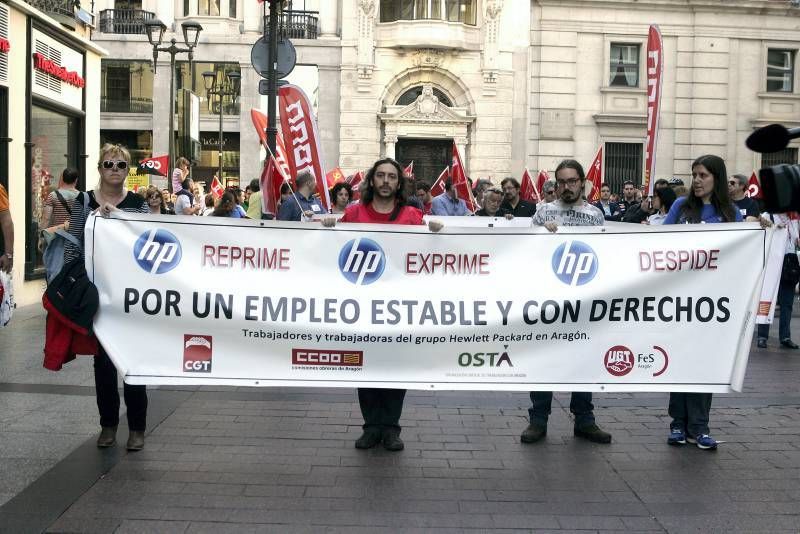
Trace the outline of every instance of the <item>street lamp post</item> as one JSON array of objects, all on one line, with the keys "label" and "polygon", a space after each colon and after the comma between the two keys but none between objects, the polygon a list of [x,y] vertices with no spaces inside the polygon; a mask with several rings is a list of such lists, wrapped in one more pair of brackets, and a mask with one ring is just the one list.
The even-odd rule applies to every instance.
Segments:
[{"label": "street lamp post", "polygon": [[172,176],[175,157],[175,143],[174,120],[176,94],[175,93],[175,56],[179,53],[188,53],[188,58],[191,66],[193,59],[193,49],[197,46],[202,27],[199,23],[192,21],[185,21],[181,23],[184,40],[186,47],[176,46],[176,38],[172,38],[169,46],[161,46],[164,33],[166,29],[166,25],[158,19],[152,19],[145,22],[145,27],[148,39],[153,48],[153,72],[157,72],[157,60],[159,51],[170,54],[170,95],[169,118],[169,143],[168,188],[172,192]]},{"label": "street lamp post", "polygon": [[207,71],[203,73],[204,83],[209,107],[213,112],[212,99],[213,95],[217,97],[219,113],[219,136],[218,159],[218,180],[223,181],[222,171],[223,169],[223,107],[225,97],[230,97],[231,104],[235,104],[239,94],[241,74],[235,71],[231,72],[217,71]]}]

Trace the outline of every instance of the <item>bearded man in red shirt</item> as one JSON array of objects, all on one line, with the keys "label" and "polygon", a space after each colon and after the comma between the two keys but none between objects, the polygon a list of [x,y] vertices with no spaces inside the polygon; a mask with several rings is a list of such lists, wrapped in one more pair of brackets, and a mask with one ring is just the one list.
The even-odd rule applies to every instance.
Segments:
[{"label": "bearded man in red shirt", "polygon": [[[360,202],[347,208],[338,222],[385,224],[424,225],[422,211],[406,204],[405,191],[405,180],[402,166],[390,157],[375,162],[362,183]],[[358,388],[358,396],[364,422],[362,436],[354,443],[357,449],[369,449],[381,443],[386,450],[395,451],[403,450],[404,445],[400,437],[401,428],[399,424],[406,389],[366,388]],[[428,221],[429,231],[438,232],[444,225],[437,221]],[[337,220],[333,217],[322,218],[323,226],[334,227]]]}]

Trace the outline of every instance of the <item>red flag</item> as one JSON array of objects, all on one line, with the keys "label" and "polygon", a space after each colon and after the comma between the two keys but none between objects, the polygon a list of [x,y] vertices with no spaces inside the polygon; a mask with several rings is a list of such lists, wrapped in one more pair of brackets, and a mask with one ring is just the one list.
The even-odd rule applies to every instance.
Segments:
[{"label": "red flag", "polygon": [[545,170],[540,170],[536,182],[536,190],[539,197],[541,198],[543,192],[543,188],[546,181],[550,180],[549,174]]},{"label": "red flag", "polygon": [[647,121],[647,130],[645,144],[645,174],[643,184],[649,197],[653,195],[655,180],[651,180],[655,171],[655,158],[657,146],[657,138],[659,123],[663,68],[663,46],[662,37],[658,26],[650,25],[647,49],[647,70],[648,92]]},{"label": "red flag", "polygon": [[457,145],[453,142],[452,159],[452,172],[451,170],[453,188],[455,187],[459,198],[465,201],[467,209],[473,213],[477,210],[477,206],[464,170],[460,155],[458,151]]},{"label": "red flag", "polygon": [[603,147],[602,144],[587,174],[586,179],[587,184],[591,184],[591,186],[586,193],[586,196],[589,202],[595,202],[600,199],[600,192],[602,181],[602,159]]},{"label": "red flag", "polygon": [[405,177],[409,177],[414,180],[413,169],[413,159],[412,161],[409,165],[405,167],[403,172]]},{"label": "red flag", "polygon": [[541,201],[539,192],[534,185],[533,181],[528,169],[525,168],[522,176],[520,192],[520,198],[527,201],[533,202],[537,202]]},{"label": "red flag", "polygon": [[340,168],[338,166],[326,174],[326,179],[328,188],[333,187],[336,183],[343,182],[345,179],[343,174]]},{"label": "red flag", "polygon": [[363,181],[364,177],[363,171],[357,171],[355,174],[348,177],[345,181],[351,185],[353,195],[352,196],[353,200],[360,200],[360,186]]},{"label": "red flag", "polygon": [[751,176],[749,180],[748,187],[745,195],[751,198],[759,199],[763,198],[759,180],[755,171],[754,171]]},{"label": "red flag", "polygon": [[280,87],[278,91],[281,128],[283,134],[285,147],[289,147],[288,157],[289,167],[294,171],[292,175],[296,177],[299,172],[310,172],[316,181],[316,191],[319,196],[325,210],[330,211],[331,201],[323,169],[322,154],[316,119],[307,96],[298,86],[287,84]]},{"label": "red flag", "polygon": [[169,166],[169,156],[167,155],[143,159],[145,160],[140,161],[137,170],[137,174],[145,174],[156,175],[165,177],[167,174]]},{"label": "red flag", "polygon": [[277,216],[278,206],[280,199],[280,192],[282,184],[286,182],[285,178],[282,174],[275,158],[271,156],[268,159],[261,176],[260,183],[262,194],[262,213],[268,215]]},{"label": "red flag", "polygon": [[217,176],[215,176],[212,181],[210,185],[211,191],[216,199],[220,199],[224,192],[224,189]]},{"label": "red flag", "polygon": [[445,184],[448,179],[450,175],[450,171],[449,167],[445,167],[438,177],[434,182],[431,187],[430,192],[431,196],[435,197],[445,192]]},{"label": "red flag", "polygon": [[[281,174],[284,178],[289,180],[290,184],[294,187],[294,176],[289,165],[283,138],[279,131],[276,137],[276,149],[275,157],[278,168]],[[268,118],[264,113],[256,109],[251,109],[251,119],[258,134],[261,143],[269,152],[266,133]]]}]

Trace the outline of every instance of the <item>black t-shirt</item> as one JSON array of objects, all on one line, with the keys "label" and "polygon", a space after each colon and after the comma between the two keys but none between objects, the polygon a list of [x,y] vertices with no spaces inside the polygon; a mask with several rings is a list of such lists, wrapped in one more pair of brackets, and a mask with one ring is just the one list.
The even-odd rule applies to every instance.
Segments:
[{"label": "black t-shirt", "polygon": [[[501,206],[493,216],[494,217],[505,217],[505,216],[508,212]],[[481,208],[481,209],[475,212],[475,216],[482,216],[486,217],[491,216],[486,212],[485,208]]]},{"label": "black t-shirt", "polygon": [[513,209],[508,201],[503,202],[500,207],[500,211],[503,211],[503,215],[509,213],[516,217],[532,217],[536,211],[536,204],[522,199],[519,199],[517,206]]},{"label": "black t-shirt", "polygon": [[743,219],[749,216],[755,217],[759,217],[760,214],[757,202],[753,198],[745,197],[740,200],[734,201],[741,214]]}]

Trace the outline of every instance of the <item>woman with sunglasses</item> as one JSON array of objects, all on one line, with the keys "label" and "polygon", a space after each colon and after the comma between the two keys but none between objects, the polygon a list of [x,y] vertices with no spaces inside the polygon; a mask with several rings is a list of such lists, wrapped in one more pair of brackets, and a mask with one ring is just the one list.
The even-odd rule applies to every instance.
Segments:
[{"label": "woman with sunglasses", "polygon": [[[84,229],[89,212],[83,211],[84,195],[88,195],[88,209],[107,217],[112,211],[120,210],[133,213],[147,213],[151,210],[144,198],[125,188],[130,160],[129,151],[121,145],[105,144],[100,151],[100,159],[98,163],[99,181],[95,189],[77,196],[74,205],[77,209],[72,210],[69,226],[69,232],[83,243]],[[97,402],[100,415],[101,431],[97,441],[97,447],[106,448],[115,445],[119,414],[120,401],[117,382],[117,371],[104,348],[98,342],[98,352],[94,358],[94,368]],[[124,393],[129,431],[127,449],[133,451],[144,448],[144,434],[146,426],[147,396],[145,386],[124,384]],[[68,243],[65,247],[65,263],[84,256],[84,248]]]},{"label": "woman with sunglasses", "polygon": [[161,191],[156,186],[150,185],[145,192],[145,197],[149,210],[149,214],[159,214],[161,215],[168,214]]}]

